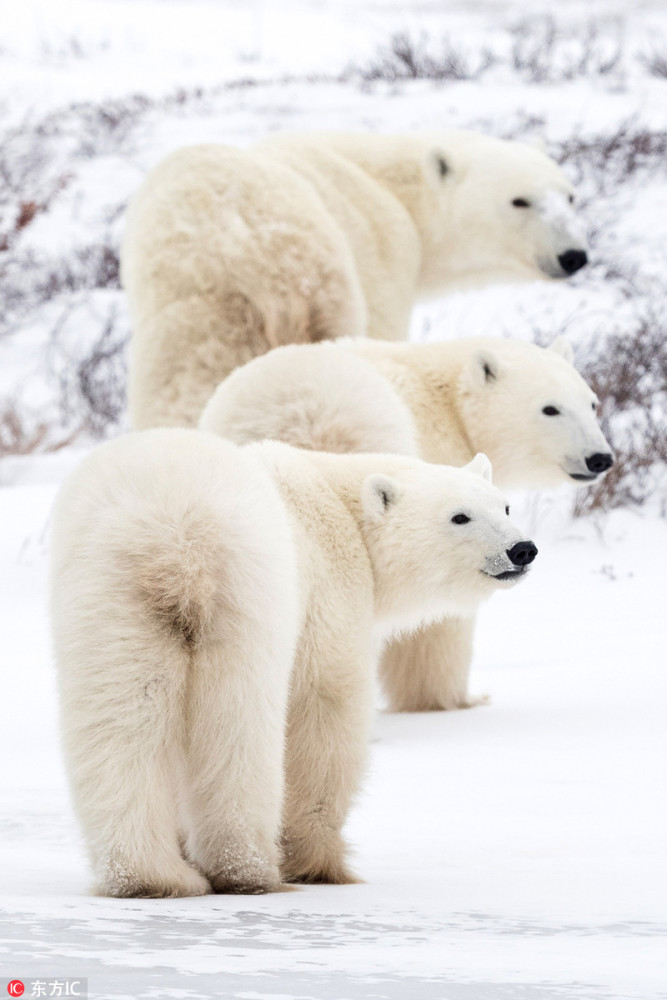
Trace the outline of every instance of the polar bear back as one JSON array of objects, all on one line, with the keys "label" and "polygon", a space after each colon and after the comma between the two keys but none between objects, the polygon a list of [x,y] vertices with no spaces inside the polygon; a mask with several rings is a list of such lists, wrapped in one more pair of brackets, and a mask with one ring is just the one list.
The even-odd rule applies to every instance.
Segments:
[{"label": "polar bear back", "polygon": [[127,292],[134,333],[130,347],[130,409],[134,426],[194,424],[215,384],[233,368],[279,344],[316,341],[351,334],[364,335],[367,327],[366,305],[350,244],[314,188],[288,166],[245,151],[212,145],[182,149],[160,164],[141,187],[129,209],[122,255],[122,281]]},{"label": "polar bear back", "polygon": [[272,439],[310,450],[339,453],[354,452],[388,452],[417,455],[416,431],[411,413],[388,381],[370,364],[340,347],[347,341],[309,345],[308,351],[293,344],[276,350],[235,371],[216,390],[202,415],[200,428],[242,444],[265,439]]}]

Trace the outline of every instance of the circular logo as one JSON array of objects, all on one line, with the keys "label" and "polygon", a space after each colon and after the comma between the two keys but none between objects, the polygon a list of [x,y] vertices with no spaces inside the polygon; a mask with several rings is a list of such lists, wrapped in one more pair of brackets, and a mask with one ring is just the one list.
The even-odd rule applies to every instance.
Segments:
[{"label": "circular logo", "polygon": [[10,996],[14,997],[18,997],[22,996],[25,990],[25,987],[22,981],[14,980],[9,982],[7,986],[7,991]]}]

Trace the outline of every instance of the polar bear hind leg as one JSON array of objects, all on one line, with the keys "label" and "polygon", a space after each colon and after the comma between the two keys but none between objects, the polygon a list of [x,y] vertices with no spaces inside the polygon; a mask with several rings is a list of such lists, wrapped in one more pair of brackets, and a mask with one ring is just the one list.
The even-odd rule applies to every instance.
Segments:
[{"label": "polar bear hind leg", "polygon": [[207,880],[185,861],[180,850],[175,777],[178,773],[178,753],[172,721],[182,697],[189,665],[187,653],[158,627],[150,628],[114,611],[115,636],[100,627],[94,650],[88,643],[85,658],[78,660],[89,681],[76,692],[64,685],[64,708],[70,777],[77,810],[89,843],[101,894],[119,897],[172,897],[198,895],[211,891]]},{"label": "polar bear hind leg", "polygon": [[261,315],[249,300],[240,295],[222,301],[213,295],[193,297],[175,300],[142,325],[141,336],[133,338],[130,346],[131,356],[129,390],[129,401],[132,424],[137,429],[161,426],[193,426],[218,383],[237,367],[266,352],[269,348]]}]

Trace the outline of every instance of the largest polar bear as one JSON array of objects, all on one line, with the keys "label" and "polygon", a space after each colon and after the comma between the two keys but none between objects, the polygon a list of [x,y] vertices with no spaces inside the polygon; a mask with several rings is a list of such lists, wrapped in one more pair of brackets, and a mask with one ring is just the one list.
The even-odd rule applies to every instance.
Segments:
[{"label": "largest polar bear", "polygon": [[[337,452],[389,451],[416,455],[433,463],[464,464],[478,451],[486,452],[493,463],[495,482],[502,488],[538,488],[593,481],[612,465],[612,455],[596,416],[597,397],[574,368],[570,345],[560,337],[547,349],[510,339],[474,338],[428,344],[394,344],[360,339],[310,345],[290,345],[276,349],[233,372],[214,393],[201,418],[200,427],[241,443],[271,437],[297,446]],[[392,642],[381,661],[384,683],[392,710],[453,709],[473,705],[468,690],[474,621],[468,617],[450,618],[412,636]]]},{"label": "largest polar bear", "polygon": [[148,176],[130,206],[122,255],[122,277],[128,296],[132,326],[129,397],[133,426],[194,425],[216,385],[234,368],[280,344],[311,342],[343,336],[403,339],[407,335],[409,316],[415,300],[447,290],[505,280],[520,281],[567,276],[587,262],[584,238],[572,207],[573,189],[555,162],[534,147],[461,130],[386,136],[363,134],[278,135],[245,150],[219,145],[197,145],[172,154]]},{"label": "largest polar bear", "polygon": [[53,522],[52,605],[65,743],[74,798],[103,892],[119,896],[192,895],[214,890],[256,892],[279,888],[281,880],[349,882],[341,829],[362,773],[372,712],[374,666],[381,637],[452,611],[469,611],[499,587],[508,586],[524,574],[537,551],[509,521],[505,498],[491,485],[489,460],[479,455],[467,470],[449,469],[398,456],[315,454],[273,442],[241,447],[193,430],[160,429],[128,435],[100,447],[76,472],[59,499]]}]

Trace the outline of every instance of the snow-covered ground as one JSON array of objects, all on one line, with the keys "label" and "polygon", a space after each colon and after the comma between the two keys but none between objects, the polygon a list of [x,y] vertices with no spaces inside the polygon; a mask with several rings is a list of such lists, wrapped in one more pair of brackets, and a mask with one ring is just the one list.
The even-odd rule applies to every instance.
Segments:
[{"label": "snow-covered ground", "polygon": [[[665,424],[664,345],[667,290],[667,13],[662,2],[520,3],[514,0],[294,0],[23,0],[3,13],[0,58],[0,450],[33,452],[0,460],[0,625],[4,641],[0,673],[0,991],[11,978],[42,982],[87,977],[90,997],[336,1000],[657,1000],[667,998],[666,707],[664,592],[667,532],[655,473],[640,485],[648,502],[583,521],[570,519],[572,491],[514,502],[516,520],[528,525],[541,550],[531,578],[514,591],[497,596],[482,613],[473,686],[492,695],[492,704],[467,712],[404,716],[379,714],[368,782],[348,827],[362,886],[308,888],[264,898],[211,897],[180,901],[111,901],[90,896],[86,864],[69,803],[58,747],[55,689],[46,610],[46,521],[57,485],[94,436],[123,427],[124,345],[128,332],[116,260],[125,203],[147,169],[169,150],[188,142],[210,139],[245,144],[276,128],[402,129],[467,126],[503,135],[542,136],[576,182],[593,243],[592,265],[570,282],[494,288],[427,304],[415,313],[415,338],[490,333],[545,338],[565,331],[591,377],[602,377],[609,395],[605,411],[620,446],[634,439],[640,451]],[[415,54],[450,63],[445,80],[391,78],[391,37],[407,32]],[[651,421],[636,423],[639,401],[621,399],[609,361],[625,343],[624,367],[636,358]],[[50,455],[39,450],[79,433],[73,443]]]}]

